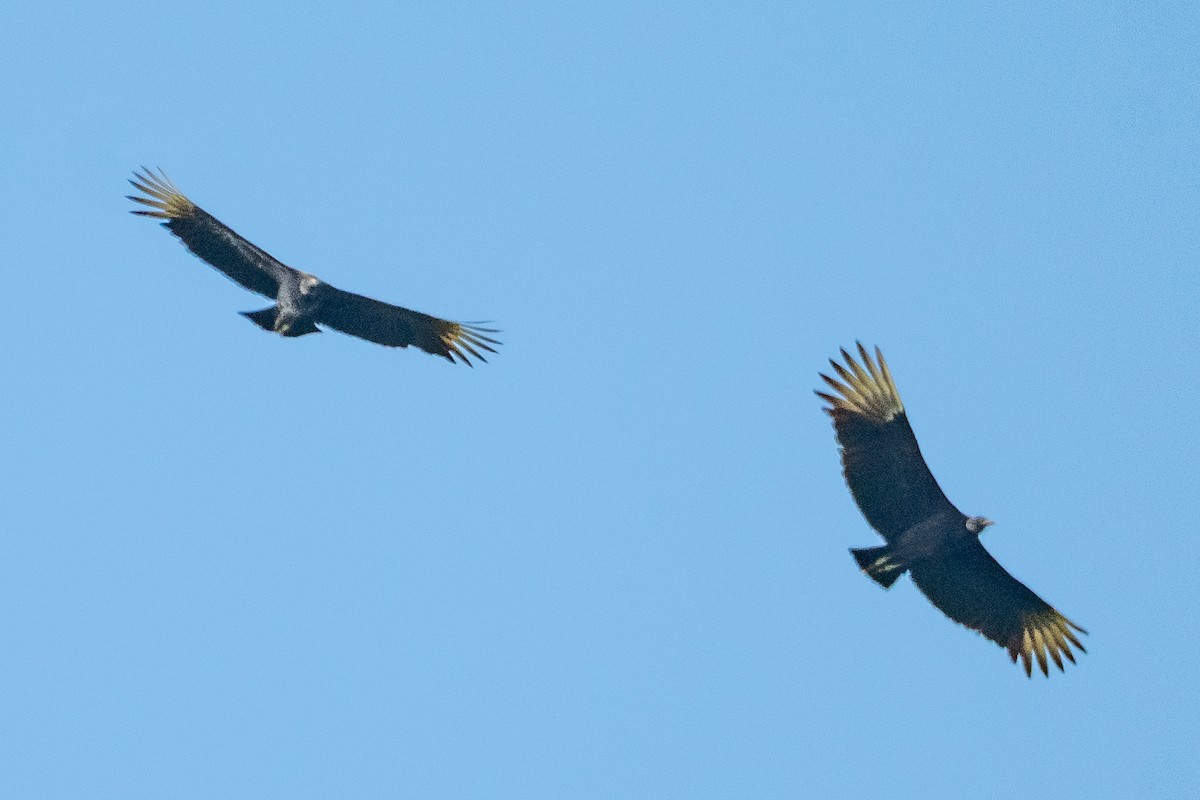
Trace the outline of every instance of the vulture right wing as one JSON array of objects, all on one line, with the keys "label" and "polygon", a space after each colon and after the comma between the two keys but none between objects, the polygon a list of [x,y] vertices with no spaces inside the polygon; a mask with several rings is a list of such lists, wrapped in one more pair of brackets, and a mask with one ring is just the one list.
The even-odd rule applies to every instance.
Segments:
[{"label": "vulture right wing", "polygon": [[841,353],[846,363],[846,368],[831,359],[831,364],[844,383],[822,374],[822,378],[839,396],[815,392],[830,405],[824,409],[832,418],[841,452],[844,477],[858,506],[871,526],[889,542],[914,525],[953,506],[943,493],[924,461],[886,362],[877,347],[875,353],[878,364],[874,363],[862,344],[857,345],[863,363],[861,367],[844,348]]},{"label": "vulture right wing", "polygon": [[394,347],[416,346],[426,352],[446,358],[453,363],[458,360],[472,367],[470,355],[486,363],[480,350],[495,353],[493,346],[501,343],[485,334],[497,333],[494,329],[478,327],[470,324],[453,322],[339,289],[323,282],[319,287],[319,305],[315,321],[347,334],[383,345]]},{"label": "vulture right wing", "polygon": [[1003,568],[975,537],[961,546],[936,558],[916,562],[909,566],[913,581],[932,603],[954,621],[976,630],[1007,649],[1013,663],[1020,655],[1027,675],[1031,674],[1033,656],[1043,673],[1048,675],[1047,654],[1061,672],[1064,666],[1059,652],[1074,664],[1075,659],[1070,648],[1071,643],[1082,652],[1087,652],[1072,631],[1087,632],[1061,614]]},{"label": "vulture right wing", "polygon": [[182,241],[191,252],[219,270],[245,288],[275,300],[284,274],[295,271],[239,235],[185,197],[160,170],[158,175],[143,166],[143,173],[134,173],[137,180],[130,180],[131,184],[147,196],[126,196],[132,200],[155,210],[135,210],[130,213],[166,220],[163,225]]}]

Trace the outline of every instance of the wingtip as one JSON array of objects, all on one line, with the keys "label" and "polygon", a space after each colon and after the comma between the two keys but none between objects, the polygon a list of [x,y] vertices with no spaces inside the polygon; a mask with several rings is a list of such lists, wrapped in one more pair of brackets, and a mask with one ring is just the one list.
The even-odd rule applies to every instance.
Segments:
[{"label": "wingtip", "polygon": [[1072,627],[1079,629],[1077,625],[1052,608],[1026,616],[1019,633],[1015,633],[1005,645],[1011,661],[1016,662],[1019,656],[1028,676],[1032,674],[1034,662],[1045,677],[1049,677],[1049,667],[1052,662],[1060,672],[1065,672],[1064,659],[1073,664],[1077,662],[1071,646],[1075,646],[1081,653],[1086,653],[1086,649],[1071,632]]},{"label": "wingtip", "polygon": [[830,368],[841,380],[836,380],[824,373],[819,373],[822,380],[839,396],[832,400],[833,406],[870,419],[880,424],[887,423],[904,412],[904,407],[886,366],[873,360],[866,348],[859,339],[856,343],[857,357],[847,348],[839,347],[842,363],[833,358],[829,359]]},{"label": "wingtip", "polygon": [[133,170],[134,178],[127,181],[144,196],[126,195],[127,199],[140,204],[150,206],[156,210],[150,213],[134,211],[135,214],[170,220],[191,214],[195,206],[173,183],[160,167],[156,172],[142,165],[141,171]]}]

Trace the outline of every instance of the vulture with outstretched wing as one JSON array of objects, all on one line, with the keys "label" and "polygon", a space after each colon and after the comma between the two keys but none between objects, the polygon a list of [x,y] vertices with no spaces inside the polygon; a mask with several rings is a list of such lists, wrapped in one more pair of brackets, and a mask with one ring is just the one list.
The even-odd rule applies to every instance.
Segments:
[{"label": "vulture with outstretched wing", "polygon": [[888,367],[878,347],[873,360],[861,343],[857,344],[861,365],[843,348],[844,365],[829,361],[840,380],[820,375],[837,395],[815,392],[830,405],[823,409],[833,418],[845,479],[866,520],[888,542],[884,546],[850,550],[863,572],[888,589],[906,570],[927,599],[951,619],[975,630],[1007,649],[1013,663],[1020,657],[1027,675],[1031,675],[1033,658],[1048,676],[1047,656],[1062,671],[1063,657],[1075,661],[1070,645],[1087,652],[1073,632],[1087,632],[1061,614],[1004,569],[983,546],[978,535],[993,522],[982,517],[967,517],[947,499],[926,465]]},{"label": "vulture with outstretched wing", "polygon": [[185,197],[159,169],[157,174],[143,167],[130,183],[146,196],[126,196],[154,210],[132,210],[134,214],[163,219],[163,226],[180,239],[190,251],[245,288],[275,300],[275,305],[257,312],[239,312],[264,329],[291,338],[319,332],[318,324],[376,343],[394,347],[415,346],[432,354],[471,365],[469,355],[486,362],[480,350],[495,353],[492,346],[500,343],[487,335],[498,331],[473,324],[453,322],[341,290],[307,273],[287,266],[233,231]]}]

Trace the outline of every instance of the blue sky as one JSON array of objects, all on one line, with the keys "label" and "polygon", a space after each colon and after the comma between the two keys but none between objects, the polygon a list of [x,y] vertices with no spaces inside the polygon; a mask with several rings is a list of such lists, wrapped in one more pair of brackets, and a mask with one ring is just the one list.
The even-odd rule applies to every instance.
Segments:
[{"label": "blue sky", "polygon": [[[1189,4],[992,5],[606,4],[214,4],[54,4],[5,10],[0,32],[5,309],[0,556],[0,794],[9,798],[314,797],[1185,797],[1196,792],[1195,542],[1198,346],[1199,13]],[[1030,682],[999,648],[942,618],[906,579],[885,593],[858,572],[846,549],[877,544],[841,480],[832,429],[811,392],[828,358],[856,339],[883,347],[934,475],[963,511],[996,519],[984,541],[1006,568],[1091,632],[1080,665]],[[194,201],[279,258],[350,290],[454,319],[492,319],[503,329],[501,354],[475,370],[329,333],[291,341],[263,334],[234,313],[265,305],[200,262],[149,221],[129,215],[126,178],[140,163],[163,167]]]}]

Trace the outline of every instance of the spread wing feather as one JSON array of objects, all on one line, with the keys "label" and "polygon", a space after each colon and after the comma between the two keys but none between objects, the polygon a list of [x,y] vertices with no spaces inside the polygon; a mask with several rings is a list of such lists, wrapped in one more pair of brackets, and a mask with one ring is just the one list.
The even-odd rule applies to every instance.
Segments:
[{"label": "spread wing feather", "polygon": [[890,541],[921,521],[950,509],[957,511],[943,493],[926,464],[910,425],[889,369],[880,351],[876,348],[874,362],[860,341],[857,345],[862,364],[858,363],[844,348],[840,351],[847,366],[829,361],[841,381],[822,374],[822,378],[836,394],[815,393],[829,404],[824,409],[832,418],[841,452],[844,476],[856,502],[869,523],[886,540]]},{"label": "spread wing feather", "polygon": [[1007,649],[1013,663],[1020,657],[1027,675],[1031,675],[1034,658],[1043,673],[1048,675],[1047,657],[1062,671],[1064,658],[1075,663],[1071,644],[1081,652],[1087,652],[1072,630],[1085,633],[1084,629],[1061,614],[1014,577],[995,560],[978,539],[970,539],[952,551],[910,566],[913,581],[932,603],[951,619],[977,631]]}]

